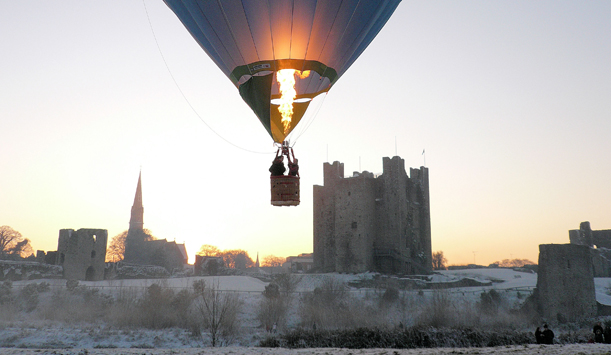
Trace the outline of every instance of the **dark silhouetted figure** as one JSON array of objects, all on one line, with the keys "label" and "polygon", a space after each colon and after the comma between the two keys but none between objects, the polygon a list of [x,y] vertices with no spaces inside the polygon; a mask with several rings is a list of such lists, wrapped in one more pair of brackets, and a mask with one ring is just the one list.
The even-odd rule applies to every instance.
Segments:
[{"label": "dark silhouetted figure", "polygon": [[276,156],[276,157],[273,161],[271,166],[269,169],[271,176],[282,176],[286,170],[286,169],[283,162],[283,156],[279,155],[281,156]]},{"label": "dark silhouetted figure", "polygon": [[595,324],[593,328],[594,338],[594,342],[599,343],[604,343],[603,328],[600,322],[599,322]]},{"label": "dark silhouetted figure", "polygon": [[552,330],[550,329],[546,323],[543,327],[544,329],[542,333],[543,337],[543,344],[553,344],[554,334]]},{"label": "dark silhouetted figure", "polygon": [[289,160],[288,164],[289,170],[288,175],[293,176],[299,176],[299,172],[298,159],[294,158],[292,162],[289,158]]},{"label": "dark silhouetted figure", "polygon": [[539,344],[543,344],[543,334],[540,327],[537,327],[534,334],[536,339],[536,343]]}]

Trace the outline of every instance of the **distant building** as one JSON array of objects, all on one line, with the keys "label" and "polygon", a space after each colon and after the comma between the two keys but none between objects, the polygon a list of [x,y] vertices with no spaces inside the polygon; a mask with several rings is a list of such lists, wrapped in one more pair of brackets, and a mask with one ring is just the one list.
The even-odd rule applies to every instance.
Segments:
[{"label": "distant building", "polygon": [[314,264],[313,253],[303,253],[296,256],[291,256],[287,257],[285,263],[283,263],[282,268],[290,271],[291,272],[307,272],[313,269]]},{"label": "distant building", "polygon": [[143,216],[144,212],[142,196],[141,173],[138,179],[136,192],[133,205],[131,211],[131,215],[128,232],[125,243],[125,247],[124,262],[130,264],[162,266],[171,273],[174,270],[182,270],[188,261],[185,245],[174,242],[169,242],[165,239],[151,240],[144,230]]},{"label": "distant building", "polygon": [[324,272],[353,272],[376,271],[387,273],[423,274],[432,273],[432,262],[428,168],[410,169],[410,177],[406,173],[404,160],[397,156],[392,158],[383,157],[383,174],[377,177],[368,172],[355,173],[349,178],[344,178],[344,165],[336,161],[332,164],[324,163],[324,186],[314,186],[314,222],[313,261],[315,269]]}]

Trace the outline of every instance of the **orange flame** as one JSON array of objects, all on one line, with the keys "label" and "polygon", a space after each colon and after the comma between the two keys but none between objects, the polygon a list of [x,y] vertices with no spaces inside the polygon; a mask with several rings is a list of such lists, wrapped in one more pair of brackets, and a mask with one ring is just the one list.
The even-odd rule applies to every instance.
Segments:
[{"label": "orange flame", "polygon": [[276,79],[279,85],[279,90],[281,95],[280,102],[278,109],[282,117],[281,121],[283,124],[285,134],[288,134],[288,129],[290,128],[293,112],[293,103],[297,94],[295,88],[296,81],[295,77],[296,73],[300,79],[306,78],[311,74],[309,70],[303,72],[292,69],[282,69],[277,71],[276,75]]}]

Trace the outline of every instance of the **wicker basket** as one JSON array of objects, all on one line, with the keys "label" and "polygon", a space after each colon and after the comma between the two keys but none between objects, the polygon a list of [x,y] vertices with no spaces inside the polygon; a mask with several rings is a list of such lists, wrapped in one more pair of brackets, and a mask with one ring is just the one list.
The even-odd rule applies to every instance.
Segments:
[{"label": "wicker basket", "polygon": [[300,191],[299,184],[300,178],[297,176],[270,176],[271,192],[271,204],[275,206],[297,206],[300,202]]}]

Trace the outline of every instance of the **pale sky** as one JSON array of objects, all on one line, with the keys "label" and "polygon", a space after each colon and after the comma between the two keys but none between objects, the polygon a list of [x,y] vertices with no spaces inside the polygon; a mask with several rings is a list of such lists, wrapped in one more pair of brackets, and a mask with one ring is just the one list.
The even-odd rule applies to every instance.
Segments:
[{"label": "pale sky", "polygon": [[450,264],[472,263],[485,264],[510,258],[538,259],[538,244],[568,243],[568,231],[587,219],[594,229],[611,229],[611,1],[403,1],[375,40],[330,91],[307,131],[296,127],[295,152],[301,163],[301,206],[284,208],[270,206],[268,170],[275,151],[270,137],[229,80],[204,53],[163,1],[141,0],[105,1],[0,0],[0,225],[9,225],[31,240],[34,250],[56,250],[59,228],[107,228],[110,238],[127,229],[140,168],[142,172],[144,224],[157,237],[186,243],[191,260],[202,244],[211,244],[223,249],[245,249],[251,257],[271,255],[288,256],[312,251],[312,186],[323,184],[323,162],[343,161],[347,176],[356,171],[382,172],[382,157],[400,155],[408,168],[423,166],[422,150],[426,149],[426,166],[430,169],[432,248],[443,251]]}]

